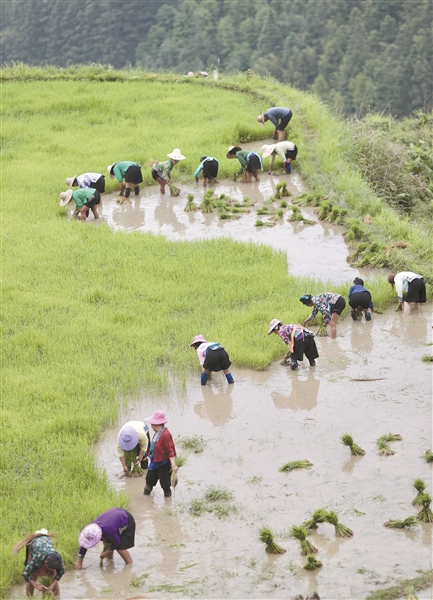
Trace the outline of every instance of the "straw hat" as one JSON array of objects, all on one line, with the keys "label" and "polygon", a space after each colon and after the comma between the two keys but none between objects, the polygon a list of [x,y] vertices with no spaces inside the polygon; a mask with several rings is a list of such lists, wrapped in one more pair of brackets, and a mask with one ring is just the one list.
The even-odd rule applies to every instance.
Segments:
[{"label": "straw hat", "polygon": [[150,416],[142,420],[146,422],[150,424],[159,425],[165,424],[167,421],[166,414],[162,411],[156,411]]},{"label": "straw hat", "polygon": [[114,174],[111,173],[111,171],[113,168],[117,163],[116,162],[111,165],[107,166],[107,170],[109,174],[111,179],[113,179],[115,178]]},{"label": "straw hat", "polygon": [[200,334],[194,337],[192,343],[188,346],[192,347],[198,342],[208,343],[207,342],[207,341],[204,337],[204,336]]},{"label": "straw hat", "polygon": [[263,127],[265,123],[265,116],[263,112],[263,110],[260,115],[257,118],[257,120]]},{"label": "straw hat", "polygon": [[261,148],[263,152],[262,153],[263,160],[264,159],[268,157],[274,152],[276,144],[272,144],[268,145],[266,144],[261,147]]},{"label": "straw hat", "polygon": [[277,319],[272,319],[269,325],[269,329],[268,334],[269,335],[273,332],[276,326],[280,324],[282,325],[283,324],[282,321],[281,321]]},{"label": "straw hat", "polygon": [[75,177],[67,178],[66,181],[66,185],[68,185],[68,187],[72,187],[74,182],[76,178],[76,175],[73,176]]},{"label": "straw hat", "polygon": [[137,446],[138,440],[138,433],[135,428],[130,425],[125,425],[120,432],[118,436],[118,443],[120,447],[124,450],[128,451],[133,449]]},{"label": "straw hat", "polygon": [[229,154],[235,149],[241,150],[239,146],[230,145],[232,146],[229,146],[226,156],[226,158],[233,158],[233,154]]},{"label": "straw hat", "polygon": [[65,192],[61,192],[59,195],[61,199],[60,202],[60,206],[66,206],[70,201],[72,197],[73,192],[72,189],[70,189]]},{"label": "straw hat", "polygon": [[102,537],[102,530],[99,525],[95,523],[91,523],[84,528],[80,533],[78,540],[81,547],[88,549],[93,547],[98,544]]},{"label": "straw hat", "polygon": [[185,158],[185,156],[183,156],[178,148],[175,148],[172,153],[166,155],[168,156],[168,157],[178,161],[186,159]]}]

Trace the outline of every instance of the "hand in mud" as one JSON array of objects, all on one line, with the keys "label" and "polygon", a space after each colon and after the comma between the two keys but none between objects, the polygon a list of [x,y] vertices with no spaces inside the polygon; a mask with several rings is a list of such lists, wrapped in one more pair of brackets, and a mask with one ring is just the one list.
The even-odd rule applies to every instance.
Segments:
[{"label": "hand in mud", "polygon": [[402,303],[399,303],[398,308],[397,306],[396,312],[404,310],[403,309]]}]

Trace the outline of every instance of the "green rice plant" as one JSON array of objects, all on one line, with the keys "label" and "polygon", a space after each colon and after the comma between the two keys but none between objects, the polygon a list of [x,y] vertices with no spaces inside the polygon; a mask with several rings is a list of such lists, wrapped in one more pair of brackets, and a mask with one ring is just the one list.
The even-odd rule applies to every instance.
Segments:
[{"label": "green rice plant", "polygon": [[272,210],[268,207],[263,207],[258,209],[257,210],[257,215],[268,215],[272,214]]},{"label": "green rice plant", "polygon": [[171,473],[170,477],[170,481],[171,487],[176,488],[179,480],[178,473],[172,470]]},{"label": "green rice plant", "polygon": [[404,600],[418,600],[415,589],[413,585],[409,585],[405,587],[405,596]]},{"label": "green rice plant", "polygon": [[259,540],[266,545],[265,548],[266,552],[273,554],[282,554],[286,552],[286,550],[274,542],[274,534],[271,529],[267,528],[268,527],[264,527],[259,530]]},{"label": "green rice plant", "polygon": [[314,465],[309,461],[306,459],[302,460],[299,460],[288,462],[282,465],[279,469],[280,472],[289,472],[295,469],[302,469],[309,468]]},{"label": "green rice plant", "polygon": [[190,502],[189,511],[193,516],[201,516],[203,513],[208,512],[208,508],[206,503],[204,500],[194,499]]},{"label": "green rice plant", "polygon": [[433,452],[430,450],[428,450],[424,453],[423,457],[427,463],[433,462]]},{"label": "green rice plant", "polygon": [[265,221],[257,220],[255,224],[256,227],[273,227],[277,224],[275,222],[269,221]]},{"label": "green rice plant", "polygon": [[398,441],[402,441],[403,437],[399,434],[394,434],[390,433],[382,436],[378,439],[384,440],[385,442]]},{"label": "green rice plant", "polygon": [[306,561],[303,568],[307,570],[313,570],[317,568],[323,567],[323,563],[319,560],[312,554],[308,554],[306,557]]},{"label": "green rice plant", "polygon": [[429,494],[426,493],[421,496],[420,500],[420,504],[422,507],[417,516],[417,520],[421,522],[428,523],[433,523],[433,513],[430,507],[431,502],[431,498]]},{"label": "green rice plant", "polygon": [[184,449],[191,450],[195,453],[203,452],[205,445],[205,441],[203,436],[194,435],[196,436],[188,436],[180,438],[180,444]]},{"label": "green rice plant", "polygon": [[335,222],[340,215],[340,207],[337,205],[333,205],[331,210],[328,214],[325,220],[330,222],[333,223]]},{"label": "green rice plant", "polygon": [[233,493],[227,489],[223,487],[218,487],[211,484],[205,492],[205,500],[209,502],[228,501],[233,498]]},{"label": "green rice plant", "polygon": [[327,327],[325,323],[321,323],[316,334],[319,337],[325,337],[329,335],[328,332]]},{"label": "green rice plant", "polygon": [[355,443],[354,443],[352,435],[349,433],[344,433],[340,438],[342,444],[350,447],[351,453],[354,456],[365,455],[365,451]]},{"label": "green rice plant", "polygon": [[276,199],[280,199],[284,197],[288,197],[292,195],[291,194],[290,192],[287,188],[287,183],[285,182],[281,182],[277,184],[276,185],[276,190],[275,197]]},{"label": "green rice plant", "polygon": [[385,439],[379,438],[376,442],[378,450],[378,454],[381,456],[393,456],[395,453],[395,451],[391,449]]},{"label": "green rice plant", "polygon": [[422,361],[425,362],[433,362],[433,355],[423,355],[422,357]]},{"label": "green rice plant", "polygon": [[177,196],[179,195],[181,190],[173,184],[169,184],[170,195],[173,196]]},{"label": "green rice plant", "polygon": [[325,220],[331,212],[333,206],[332,202],[328,200],[323,200],[320,204],[317,211],[318,218],[321,220]]},{"label": "green rice plant", "polygon": [[255,227],[261,227],[265,226],[265,223],[261,220],[257,220],[255,223]]},{"label": "green rice plant", "polygon": [[177,455],[175,458],[175,465],[179,468],[180,468],[186,463],[187,459],[188,458],[182,455]]},{"label": "green rice plant", "polygon": [[231,504],[227,504],[215,503],[211,505],[211,510],[208,511],[213,513],[220,519],[226,517],[232,513],[237,513],[238,509],[235,505]]},{"label": "green rice plant", "polygon": [[198,209],[197,205],[193,202],[194,198],[194,195],[190,193],[189,193],[187,197],[187,203],[185,207],[184,211],[188,212],[195,211]]},{"label": "green rice plant", "polygon": [[306,556],[310,554],[316,554],[318,551],[316,547],[307,539],[310,531],[305,526],[302,525],[298,526],[292,526],[290,532],[289,536],[300,541],[301,549],[301,554]]},{"label": "green rice plant", "polygon": [[303,221],[304,218],[299,208],[295,205],[293,205],[292,208],[292,214],[288,217],[287,221],[291,222],[294,221]]},{"label": "green rice plant", "polygon": [[280,220],[282,219],[284,215],[284,211],[281,209],[279,209],[275,211],[272,217],[272,220],[275,221]]},{"label": "green rice plant", "polygon": [[229,216],[225,207],[222,207],[218,208],[218,217],[222,220],[224,220],[228,218]]},{"label": "green rice plant", "polygon": [[280,207],[283,208],[287,208],[288,206],[288,204],[286,200],[282,199],[280,203]]},{"label": "green rice plant", "polygon": [[326,517],[327,511],[323,508],[319,508],[314,511],[310,519],[306,520],[303,524],[308,530],[318,529],[318,524],[326,522]]},{"label": "green rice plant", "polygon": [[326,199],[320,192],[315,191],[307,192],[300,194],[292,201],[300,204],[304,206],[311,206],[318,207],[322,201]]},{"label": "green rice plant", "polygon": [[403,520],[389,520],[383,524],[385,525],[383,526],[390,528],[398,528],[396,529],[410,528],[416,525],[417,521],[416,517],[412,516],[410,516]]},{"label": "green rice plant", "polygon": [[353,536],[353,531],[349,528],[338,522],[338,514],[333,511],[329,511],[326,515],[326,522],[330,523],[330,524],[334,525],[335,531],[335,535],[338,537],[349,537]]},{"label": "green rice plant", "polygon": [[413,484],[417,492],[417,495],[412,502],[412,506],[421,505],[421,501],[420,503],[421,498],[425,492],[426,485],[422,479],[416,479]]},{"label": "green rice plant", "polygon": [[124,451],[125,462],[129,470],[129,477],[138,477],[143,476],[144,472],[140,465],[141,464],[137,464],[137,457],[135,449],[128,451]]},{"label": "green rice plant", "polygon": [[200,205],[200,209],[201,209],[203,213],[213,213],[214,203],[212,198],[214,194],[214,189],[210,189],[205,192],[205,193],[203,197],[202,204]]}]

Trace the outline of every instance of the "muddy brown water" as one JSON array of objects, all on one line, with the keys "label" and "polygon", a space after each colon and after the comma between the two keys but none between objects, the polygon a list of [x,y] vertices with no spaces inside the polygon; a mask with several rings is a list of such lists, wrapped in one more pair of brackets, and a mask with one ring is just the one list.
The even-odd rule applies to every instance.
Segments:
[{"label": "muddy brown water", "polygon": [[[391,308],[382,315],[374,314],[371,322],[340,320],[336,339],[316,338],[320,356],[314,369],[303,363],[296,373],[274,362],[267,371],[258,372],[232,367],[235,383],[229,387],[221,374],[216,374],[206,387],[200,386],[200,368],[188,378],[185,392],[174,390],[167,396],[143,395],[125,400],[116,426],[104,432],[95,449],[96,460],[114,487],[127,493],[130,509],[137,522],[136,546],[131,550],[134,564],[126,567],[119,556],[99,567],[100,546],[87,552],[83,572],[68,571],[61,581],[62,599],[229,598],[288,598],[317,591],[322,600],[360,599],[377,589],[385,588],[432,567],[432,525],[419,524],[411,531],[387,529],[382,524],[389,519],[403,519],[418,512],[410,504],[416,494],[412,481],[421,477],[432,490],[432,468],[420,456],[432,446],[432,364],[421,362],[421,357],[431,351],[432,305],[425,305],[407,317]],[[101,220],[122,231],[134,229],[166,234],[170,239],[193,239],[221,235],[275,245],[288,251],[290,273],[325,277],[338,282],[359,273],[346,264],[347,249],[339,229],[318,224],[310,227],[285,222],[272,229],[258,231],[253,225],[257,217],[244,214],[239,221],[220,222],[215,215],[183,212],[188,186],[182,186],[186,194],[181,198],[162,197],[153,189],[145,190],[139,199],[122,206],[104,197]],[[165,499],[158,486],[150,497],[143,497],[144,478],[124,478],[116,452],[117,430],[128,420],[143,418],[158,409],[165,410],[178,452],[188,458],[179,472],[179,483],[172,498]],[[333,525],[325,524],[310,536],[324,567],[312,572],[304,570],[299,542],[289,537],[290,526],[302,524],[319,506],[338,512],[339,520],[354,531],[353,539],[335,538]],[[201,499],[210,484],[230,489],[236,511],[220,519],[213,512],[194,517],[189,510],[192,500]],[[258,529],[264,525],[273,529],[276,541],[288,551],[281,555],[268,555],[258,539]],[[391,443],[395,456],[378,457],[374,441],[389,432],[402,434],[403,441]],[[202,435],[206,446],[201,454],[181,449],[181,437]],[[350,450],[339,442],[339,436],[348,431],[367,454],[351,458]],[[275,181],[263,175],[262,183],[248,187],[248,196],[253,199],[273,189]],[[314,464],[310,469],[281,473],[278,468],[286,462],[306,458]],[[226,183],[218,185],[217,192],[241,195],[246,186]],[[23,586],[13,588],[10,598],[23,598]],[[433,596],[431,588],[417,594],[420,600]],[[302,183],[292,176],[289,187],[301,189]],[[189,186],[199,196],[203,187]],[[297,252],[304,268],[298,271]]]}]

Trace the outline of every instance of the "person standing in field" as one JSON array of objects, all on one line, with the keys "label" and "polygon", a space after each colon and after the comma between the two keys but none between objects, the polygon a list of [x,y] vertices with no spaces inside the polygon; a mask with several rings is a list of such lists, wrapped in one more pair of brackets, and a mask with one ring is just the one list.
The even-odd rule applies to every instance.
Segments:
[{"label": "person standing in field", "polygon": [[207,381],[211,376],[211,372],[216,372],[223,371],[229,384],[233,384],[234,382],[233,377],[230,371],[231,362],[228,354],[222,345],[218,342],[208,342],[202,334],[195,336],[192,342],[189,346],[196,350],[202,370],[201,379],[201,384],[202,386],[206,385]]},{"label": "person standing in field", "polygon": [[[35,588],[45,594],[53,594],[59,598],[60,592],[59,581],[64,574],[64,567],[62,557],[55,549],[52,540],[55,535],[54,533],[48,533],[46,529],[41,529],[23,539],[14,546],[13,551],[14,554],[26,547],[26,555],[24,563],[25,568],[22,574],[26,584],[26,596],[33,596]],[[38,577],[47,576],[52,578],[52,583],[48,587],[37,582]]]},{"label": "person standing in field", "polygon": [[308,358],[311,367],[316,365],[315,359],[319,357],[314,337],[314,333],[297,324],[290,324],[284,325],[283,322],[277,319],[273,319],[269,325],[268,335],[274,333],[280,336],[284,343],[289,347],[290,359],[290,366],[291,370],[298,370],[298,360],[303,361],[303,354]]},{"label": "person standing in field", "polygon": [[266,144],[262,146],[262,157],[264,159],[270,156],[270,160],[269,164],[268,173],[271,174],[273,167],[275,158],[278,154],[282,162],[282,170],[289,174],[291,171],[291,162],[296,159],[298,151],[297,147],[293,142],[287,141],[283,141],[275,144],[267,145]]},{"label": "person standing in field", "polygon": [[142,421],[129,421],[123,426],[118,435],[118,456],[123,468],[123,471],[128,474],[129,472],[129,467],[126,463],[125,458],[125,451],[135,450],[136,456],[136,464],[143,469],[147,469],[148,465],[148,461],[147,456],[150,445],[149,427]]},{"label": "person standing in field", "polygon": [[89,209],[92,210],[95,219],[99,218],[97,207],[100,204],[101,198],[100,192],[93,188],[81,188],[74,191],[70,189],[65,192],[60,193],[60,206],[66,206],[72,199],[76,206],[74,213],[76,217],[83,221],[85,221],[89,213]]},{"label": "person standing in field", "polygon": [[161,411],[157,411],[143,420],[150,424],[154,432],[150,447],[150,461],[146,477],[146,482],[143,494],[150,495],[154,486],[159,482],[166,498],[172,496],[171,487],[171,472],[176,472],[178,468],[175,463],[176,452],[174,442],[171,434],[166,427],[167,419],[165,413]]},{"label": "person standing in field", "polygon": [[74,187],[87,188],[91,188],[95,189],[100,193],[105,193],[105,178],[102,174],[96,173],[84,173],[84,174],[72,177],[66,179],[66,185],[71,188]]},{"label": "person standing in field", "polygon": [[102,540],[106,547],[100,555],[101,560],[105,558],[112,559],[114,550],[120,555],[126,564],[132,564],[133,560],[128,550],[135,546],[135,521],[133,516],[127,511],[119,507],[115,507],[101,514],[91,523],[85,527],[80,533],[78,541],[80,545],[78,557],[75,567],[76,570],[81,570],[87,550],[95,546]]},{"label": "person standing in field", "polygon": [[[143,181],[141,168],[137,163],[130,161],[120,161],[108,166],[107,170],[112,180],[116,178],[119,183],[120,189],[120,196],[125,196],[125,198],[129,198],[131,190],[131,187],[134,187],[134,194],[139,196],[139,186]],[[123,182],[125,179],[125,185]]]},{"label": "person standing in field", "polygon": [[226,158],[231,159],[237,158],[241,166],[238,172],[235,176],[235,178],[245,172],[247,183],[251,183],[251,175],[253,175],[256,181],[260,181],[259,174],[258,176],[259,170],[263,170],[262,162],[260,156],[256,153],[251,151],[243,150],[239,147],[235,146],[230,146],[226,155]]},{"label": "person standing in field", "polygon": [[356,321],[358,316],[358,312],[363,310],[366,321],[371,321],[371,312],[374,307],[372,300],[371,294],[364,286],[364,281],[360,278],[356,277],[353,281],[354,285],[350,287],[348,298],[351,309],[351,316],[354,321]]},{"label": "person standing in field", "polygon": [[208,180],[210,186],[214,186],[216,178],[218,174],[219,163],[217,159],[210,156],[204,156],[200,158],[200,164],[194,173],[194,177],[197,182],[201,173],[203,173],[203,186],[206,187]]},{"label": "person standing in field", "polygon": [[275,128],[274,132],[272,137],[280,142],[284,141],[286,137],[285,129],[290,121],[292,117],[292,112],[290,109],[283,107],[273,107],[269,108],[264,114],[263,112],[257,117],[257,121],[264,127],[265,122],[269,120],[274,124]]},{"label": "person standing in field", "polygon": [[410,314],[410,302],[414,303],[415,308],[419,308],[419,303],[426,303],[426,288],[423,276],[412,272],[400,272],[396,274],[390,274],[387,278],[393,289],[395,287],[398,297],[398,302],[399,302],[397,310],[402,310],[404,304],[404,314]]},{"label": "person standing in field", "polygon": [[329,292],[325,292],[314,297],[309,294],[303,295],[299,299],[305,306],[314,307],[308,318],[302,323],[303,327],[308,322],[314,319],[319,311],[322,315],[325,328],[330,322],[331,332],[331,338],[335,338],[337,333],[336,324],[341,313],[344,309],[346,305],[345,299],[339,294]]},{"label": "person standing in field", "polygon": [[174,166],[180,161],[185,159],[185,156],[183,156],[178,148],[175,148],[170,154],[166,154],[170,160],[161,162],[152,161],[153,164],[151,172],[153,179],[159,183],[160,187],[160,193],[165,195],[165,188],[167,185],[170,187],[171,176],[171,172]]}]

